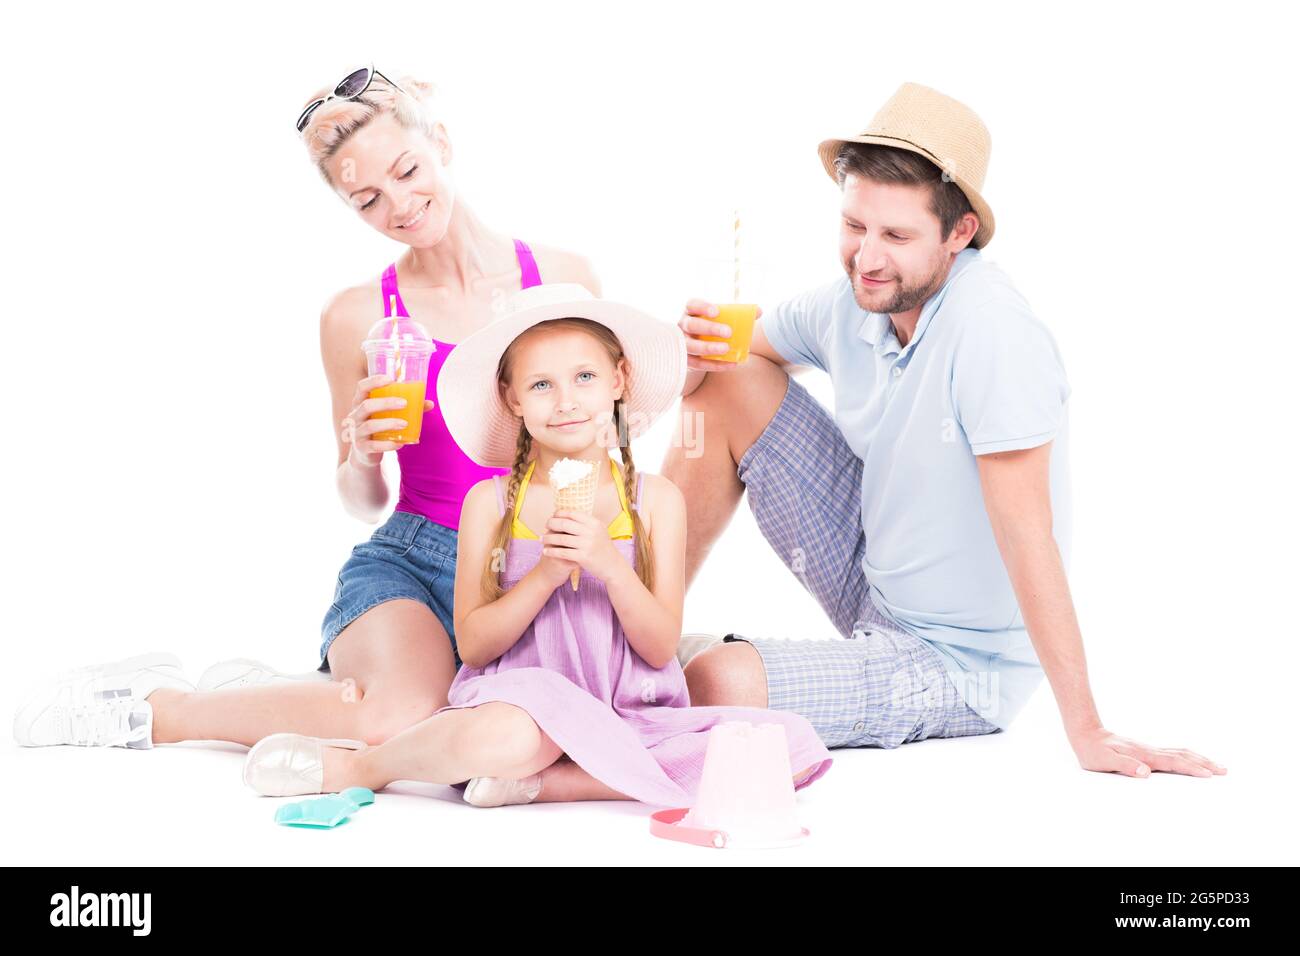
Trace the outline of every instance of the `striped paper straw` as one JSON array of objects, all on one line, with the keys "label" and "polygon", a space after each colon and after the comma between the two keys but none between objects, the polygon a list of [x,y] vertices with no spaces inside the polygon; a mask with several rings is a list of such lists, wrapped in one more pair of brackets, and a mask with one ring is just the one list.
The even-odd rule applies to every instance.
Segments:
[{"label": "striped paper straw", "polygon": [[734,211],[733,224],[733,263],[734,267],[733,282],[733,302],[740,302],[740,222],[738,208]]}]

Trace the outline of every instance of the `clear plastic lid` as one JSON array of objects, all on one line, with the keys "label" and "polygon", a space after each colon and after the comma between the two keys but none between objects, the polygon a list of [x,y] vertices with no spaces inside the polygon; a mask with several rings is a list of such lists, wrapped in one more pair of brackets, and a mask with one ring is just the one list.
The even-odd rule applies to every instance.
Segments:
[{"label": "clear plastic lid", "polygon": [[382,374],[391,376],[396,382],[425,380],[430,356],[437,350],[435,345],[423,326],[409,317],[396,315],[395,296],[390,299],[391,317],[385,317],[372,326],[362,344],[362,348],[367,357],[369,375]]},{"label": "clear plastic lid", "polygon": [[414,353],[418,352],[431,353],[436,351],[436,347],[424,327],[409,317],[396,315],[395,295],[390,298],[390,317],[382,318],[372,326],[362,344],[362,349],[368,353],[373,351],[406,352]]}]

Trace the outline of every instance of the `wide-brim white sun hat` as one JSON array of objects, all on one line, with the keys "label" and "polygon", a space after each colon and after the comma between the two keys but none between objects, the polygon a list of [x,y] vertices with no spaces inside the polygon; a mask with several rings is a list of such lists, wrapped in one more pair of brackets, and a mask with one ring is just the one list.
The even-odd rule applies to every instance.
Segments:
[{"label": "wide-brim white sun hat", "polygon": [[502,354],[517,337],[540,322],[567,317],[589,319],[605,325],[618,337],[629,365],[629,387],[625,392],[629,440],[640,435],[680,397],[687,370],[686,340],[678,326],[656,318],[632,306],[595,297],[583,286],[572,283],[541,284],[515,293],[506,301],[501,317],[453,347],[438,373],[436,393],[442,416],[453,439],[470,459],[483,466],[505,468],[513,466],[522,421],[506,405],[495,377]]}]

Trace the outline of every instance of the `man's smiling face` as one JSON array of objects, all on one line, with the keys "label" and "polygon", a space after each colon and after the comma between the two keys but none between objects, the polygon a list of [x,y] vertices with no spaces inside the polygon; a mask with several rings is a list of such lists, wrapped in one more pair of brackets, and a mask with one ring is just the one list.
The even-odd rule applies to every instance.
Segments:
[{"label": "man's smiling face", "polygon": [[943,285],[954,255],[967,245],[975,229],[959,222],[946,242],[941,234],[940,219],[931,211],[929,186],[877,182],[850,171],[844,177],[840,229],[840,253],[843,266],[851,281],[857,303],[864,310],[878,313],[901,314],[917,309]]}]

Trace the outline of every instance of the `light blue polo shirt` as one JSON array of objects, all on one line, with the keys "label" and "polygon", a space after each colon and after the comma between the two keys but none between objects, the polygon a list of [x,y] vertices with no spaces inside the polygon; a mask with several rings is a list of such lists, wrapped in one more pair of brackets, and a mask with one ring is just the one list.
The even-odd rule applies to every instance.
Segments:
[{"label": "light blue polo shirt", "polygon": [[971,247],[956,255],[944,286],[924,304],[913,338],[901,348],[888,314],[866,312],[857,305],[847,276],[781,303],[759,321],[770,343],[788,362],[818,368],[830,375],[834,393],[834,417],[848,444],[863,463],[860,504],[865,543],[864,569],[871,599],[884,617],[933,645],[966,702],[985,719],[1005,730],[1045,676],[1027,632],[987,514],[975,456],[1051,443],[1050,486],[1054,536],[1068,570],[1071,532],[1067,400],[1071,391],[1055,340],[1002,270]]}]

